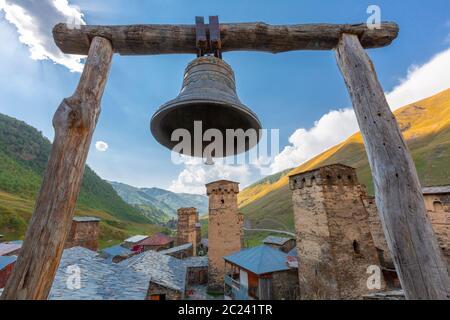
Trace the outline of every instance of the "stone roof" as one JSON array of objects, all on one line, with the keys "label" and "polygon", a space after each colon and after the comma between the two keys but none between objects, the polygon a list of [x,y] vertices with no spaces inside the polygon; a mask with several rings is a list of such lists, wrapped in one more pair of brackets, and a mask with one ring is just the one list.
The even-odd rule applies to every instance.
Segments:
[{"label": "stone roof", "polygon": [[137,235],[133,236],[123,241],[130,243],[137,243],[143,240],[148,238],[148,236],[140,235]]},{"label": "stone roof", "polygon": [[449,193],[450,195],[450,185],[446,185],[448,186],[438,186],[424,187],[422,190],[423,194],[444,194]]},{"label": "stone roof", "polygon": [[118,263],[119,266],[124,267],[137,273],[148,277],[149,280],[159,285],[179,291],[184,292],[186,283],[186,267],[182,260],[151,250],[149,250]]},{"label": "stone roof", "polygon": [[80,222],[97,222],[101,221],[101,219],[94,217],[80,217],[78,216],[73,218],[73,221]]},{"label": "stone roof", "polygon": [[267,236],[263,241],[264,244],[273,244],[282,246],[283,245],[290,240],[292,240],[292,238],[283,237],[271,236]]},{"label": "stone roof", "polygon": [[159,251],[159,253],[167,255],[168,254],[170,254],[186,250],[192,248],[192,243],[187,243],[185,244],[171,248],[164,250]]},{"label": "stone roof", "polygon": [[137,245],[152,246],[156,246],[165,245],[169,244],[175,240],[169,236],[166,235],[161,233],[158,233],[154,235],[136,243]]},{"label": "stone roof", "polygon": [[[77,247],[64,250],[58,270],[50,292],[49,299],[54,300],[142,300],[146,299],[149,282],[149,278],[142,274],[137,273],[115,264],[107,264],[95,252],[85,248]],[[76,266],[80,268],[81,288],[77,289],[67,287],[70,282],[69,276],[74,275],[69,268],[71,266]]]},{"label": "stone roof", "polygon": [[187,268],[192,267],[208,267],[208,257],[206,256],[192,256],[194,257],[189,257],[185,259],[182,260],[182,261],[185,265]]},{"label": "stone roof", "polygon": [[102,250],[101,253],[103,256],[110,257],[122,256],[126,256],[134,254],[134,252],[120,245],[116,245],[116,246],[109,247]]}]

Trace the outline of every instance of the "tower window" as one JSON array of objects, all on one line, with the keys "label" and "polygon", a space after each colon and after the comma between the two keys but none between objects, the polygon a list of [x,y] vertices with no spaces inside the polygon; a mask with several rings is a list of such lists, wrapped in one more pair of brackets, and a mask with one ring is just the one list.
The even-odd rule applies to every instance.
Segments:
[{"label": "tower window", "polygon": [[225,199],[221,199],[221,202],[223,205],[225,201],[223,200]]},{"label": "tower window", "polygon": [[443,208],[443,206],[441,202],[439,201],[434,201],[433,204],[433,208],[435,212],[440,212],[444,211]]},{"label": "tower window", "polygon": [[352,246],[353,244],[353,249],[355,254],[360,254],[360,246],[358,242],[359,241],[354,240]]}]

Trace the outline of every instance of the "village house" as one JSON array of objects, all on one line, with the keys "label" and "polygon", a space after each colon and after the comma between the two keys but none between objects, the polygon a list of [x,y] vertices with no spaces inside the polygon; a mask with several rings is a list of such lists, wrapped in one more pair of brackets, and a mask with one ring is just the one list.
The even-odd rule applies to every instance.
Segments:
[{"label": "village house", "polygon": [[173,247],[174,245],[174,240],[173,238],[162,233],[158,233],[153,235],[135,243],[132,247],[132,251],[140,252],[149,251],[147,250],[159,251],[168,249]]},{"label": "village house", "polygon": [[0,288],[4,288],[8,279],[11,274],[14,267],[14,265],[17,259],[17,256],[11,255],[13,256],[0,256]]},{"label": "village house", "polygon": [[298,298],[298,271],[296,267],[291,268],[288,263],[288,255],[280,250],[268,245],[261,245],[256,247],[245,249],[233,254],[224,257],[226,274],[224,284],[225,299],[242,300],[293,300]]},{"label": "village house", "polygon": [[79,247],[83,247],[94,251],[98,251],[98,239],[100,230],[99,227],[100,219],[93,217],[73,217],[71,228],[66,241],[65,248]]},{"label": "village house", "polygon": [[264,245],[265,244],[268,245],[276,249],[278,249],[286,253],[292,250],[296,246],[296,242],[294,238],[281,237],[275,236],[268,236],[262,241]]},{"label": "village house", "polygon": [[135,235],[124,240],[123,244],[122,245],[127,248],[132,250],[134,246],[138,244],[140,242],[148,238],[150,236],[140,235]]}]

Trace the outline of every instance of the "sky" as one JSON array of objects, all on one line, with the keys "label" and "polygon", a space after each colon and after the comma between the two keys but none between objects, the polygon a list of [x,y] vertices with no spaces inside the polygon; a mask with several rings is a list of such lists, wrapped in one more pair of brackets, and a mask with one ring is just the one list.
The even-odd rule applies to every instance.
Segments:
[{"label": "sky", "polygon": [[[382,1],[346,0],[334,1],[294,0],[290,1],[244,0],[189,1],[183,0],[109,1],[77,0],[0,0],[0,112],[22,120],[35,127],[51,140],[53,139],[52,117],[62,99],[71,95],[75,89],[83,67],[84,57],[64,55],[55,45],[51,33],[52,26],[60,22],[70,22],[82,24],[193,24],[196,16],[219,15],[221,23],[261,21],[272,24],[325,23],[362,23],[368,19],[368,5],[379,5],[382,21],[396,21],[400,27],[399,37],[388,47],[369,50],[392,110],[450,88],[450,0],[410,0]],[[118,181],[140,187],[159,187],[178,192],[205,193],[205,183],[224,178],[241,182],[241,189],[268,174],[296,166],[348,137],[358,129],[348,93],[338,69],[333,51],[296,51],[276,55],[256,52],[240,52],[224,53],[223,58],[234,68],[240,100],[255,112],[266,129],[279,129],[279,141],[280,153],[262,168],[260,164],[229,165],[220,163],[208,167],[199,159],[186,158],[179,164],[172,163],[170,151],[159,145],[150,133],[149,124],[151,117],[159,106],[178,95],[185,66],[196,57],[192,55],[115,56],[102,103],[102,111],[93,139],[87,163],[104,179]]]}]

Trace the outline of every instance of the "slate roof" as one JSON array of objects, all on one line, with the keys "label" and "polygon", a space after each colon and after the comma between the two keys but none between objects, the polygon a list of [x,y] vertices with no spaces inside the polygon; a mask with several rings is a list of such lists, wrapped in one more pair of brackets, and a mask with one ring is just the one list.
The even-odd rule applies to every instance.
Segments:
[{"label": "slate roof", "polygon": [[149,280],[162,286],[164,286],[175,290],[184,292],[186,283],[186,267],[182,260],[151,250],[149,250],[118,263],[119,266],[132,270],[137,273],[147,276]]},{"label": "slate roof", "polygon": [[16,251],[22,247],[22,241],[10,241],[12,242],[8,242],[0,243],[0,256],[8,255],[9,254],[15,251]]},{"label": "slate roof", "polygon": [[152,246],[165,245],[169,244],[175,240],[173,238],[161,233],[158,233],[154,235],[136,243],[137,245]]},{"label": "slate roof", "polygon": [[[79,247],[65,249],[57,273],[50,292],[49,299],[54,300],[143,300],[146,298],[149,283],[148,278],[138,273],[133,272],[115,264],[108,264],[102,259],[97,256],[97,253],[88,249]],[[81,284],[81,289],[69,289],[67,285],[68,277],[72,274],[68,268],[70,266],[77,266],[80,268]]]},{"label": "slate roof", "polygon": [[438,186],[426,187],[422,189],[423,194],[441,194],[450,193],[450,185],[446,185],[448,186]]},{"label": "slate roof", "polygon": [[103,256],[110,257],[122,256],[126,256],[134,254],[134,252],[120,245],[116,245],[116,246],[109,247],[102,250],[101,253]]},{"label": "slate roof", "polygon": [[208,245],[209,243],[207,238],[203,238],[202,240],[201,238],[201,245],[205,246],[203,247],[208,247]]},{"label": "slate roof", "polygon": [[263,241],[264,244],[273,244],[282,246],[283,245],[287,242],[293,238],[282,237],[272,236],[267,236]]},{"label": "slate roof", "polygon": [[266,245],[259,246],[242,250],[234,254],[223,257],[225,260],[234,264],[242,268],[250,271],[258,275],[266,273],[288,270],[289,268],[287,264],[287,254],[279,250]]},{"label": "slate roof", "polygon": [[73,221],[80,222],[97,222],[101,221],[101,219],[94,217],[78,217],[78,216],[73,218]]},{"label": "slate roof", "polygon": [[134,236],[133,236],[125,240],[125,242],[132,243],[136,243],[148,238],[148,236],[140,235],[136,235]]},{"label": "slate roof", "polygon": [[208,257],[206,256],[196,256],[192,257],[189,257],[185,259],[182,260],[186,267],[208,267]]},{"label": "slate roof", "polygon": [[0,270],[2,270],[9,265],[13,263],[17,260],[17,256],[0,256]]},{"label": "slate roof", "polygon": [[166,255],[171,254],[182,251],[189,249],[193,246],[192,243],[188,243],[186,244],[185,244],[171,248],[164,250],[159,251],[159,253],[164,254]]}]

